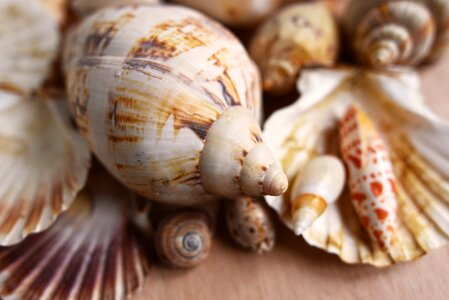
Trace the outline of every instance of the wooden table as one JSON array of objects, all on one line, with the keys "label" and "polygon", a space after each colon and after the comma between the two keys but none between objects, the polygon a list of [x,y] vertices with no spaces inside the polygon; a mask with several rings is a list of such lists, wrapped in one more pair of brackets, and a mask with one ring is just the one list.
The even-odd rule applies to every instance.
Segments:
[{"label": "wooden table", "polygon": [[[219,228],[209,259],[203,264],[193,269],[185,270],[169,269],[158,264],[154,265],[151,274],[142,291],[137,292],[133,299],[139,300],[148,299],[197,299],[211,299],[215,300],[224,299],[346,299],[449,299],[449,246],[443,247],[414,262],[405,263],[384,269],[358,265],[353,266],[342,263],[336,256],[324,252],[308,245],[278,222],[277,224],[278,242],[273,252],[261,256],[246,252],[235,246],[223,228]],[[437,65],[421,69],[423,89],[431,107],[449,121],[449,58]]]}]

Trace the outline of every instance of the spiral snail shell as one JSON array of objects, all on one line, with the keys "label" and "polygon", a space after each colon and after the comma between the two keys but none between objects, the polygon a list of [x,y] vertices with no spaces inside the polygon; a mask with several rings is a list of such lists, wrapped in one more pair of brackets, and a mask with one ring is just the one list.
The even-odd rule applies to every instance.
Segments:
[{"label": "spiral snail shell", "polygon": [[235,0],[214,0],[210,1],[204,0],[175,0],[177,3],[191,7],[203,12],[209,16],[221,22],[231,26],[247,26],[252,25],[260,21],[267,16],[282,4],[282,0],[247,0],[243,1]]},{"label": "spiral snail shell", "polygon": [[259,199],[248,197],[241,197],[226,203],[226,223],[231,236],[238,244],[244,248],[255,251],[260,254],[271,251],[275,244],[275,231],[274,226],[270,217],[265,209]]},{"label": "spiral snail shell", "polygon": [[92,150],[107,169],[131,189],[144,196],[159,201],[174,204],[190,204],[217,197],[233,198],[243,195],[259,196],[266,194],[282,194],[287,188],[287,178],[263,141],[258,121],[261,109],[258,72],[242,46],[233,35],[217,23],[190,9],[175,6],[141,5],[112,7],[91,15],[71,35],[65,49],[65,66],[70,104],[78,126],[88,141]]},{"label": "spiral snail shell", "polygon": [[292,4],[279,11],[275,16],[264,23],[255,35],[250,45],[250,55],[258,65],[262,73],[264,90],[273,93],[284,93],[293,89],[301,68],[309,66],[331,66],[336,62],[339,41],[337,25],[331,12],[327,5],[321,1],[313,3],[304,3]]},{"label": "spiral snail shell", "polygon": [[157,228],[155,236],[155,245],[157,253],[161,261],[175,267],[192,267],[201,263],[208,257],[212,241],[211,221],[205,213],[198,211],[186,211],[173,214],[167,217],[161,222]]},{"label": "spiral snail shell", "polygon": [[449,14],[449,2],[438,0],[395,0],[391,1],[379,0],[370,0],[366,1],[351,1],[344,16],[346,29],[349,38],[353,43],[354,51],[359,61],[366,65],[377,68],[386,68],[399,65],[407,65],[414,66],[426,60],[434,60],[441,56],[447,46]]}]

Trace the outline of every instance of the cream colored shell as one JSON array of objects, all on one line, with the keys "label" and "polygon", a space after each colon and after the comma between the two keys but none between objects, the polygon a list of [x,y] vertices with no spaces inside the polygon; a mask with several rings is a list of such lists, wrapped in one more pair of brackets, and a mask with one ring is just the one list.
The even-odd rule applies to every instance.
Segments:
[{"label": "cream colored shell", "polygon": [[69,38],[65,48],[65,68],[67,76],[67,85],[72,111],[79,127],[96,155],[107,168],[111,172],[131,189],[149,198],[170,203],[184,204],[199,202],[219,196],[232,198],[244,194],[257,195],[282,193],[286,188],[286,177],[263,142],[259,126],[256,120],[260,119],[261,105],[258,72],[242,46],[233,35],[217,23],[190,9],[174,6],[134,5],[117,7],[103,10],[86,19]]},{"label": "cream colored shell", "polygon": [[[303,234],[306,241],[310,244],[336,254],[344,261],[350,263],[366,263],[378,266],[386,266],[396,262],[412,260],[435,248],[445,244],[449,238],[449,153],[446,146],[449,142],[449,126],[428,109],[421,94],[418,74],[410,72],[388,74],[349,69],[322,70],[305,70],[298,83],[298,88],[302,95],[299,101],[274,113],[266,122],[264,133],[268,143],[281,163],[291,183],[309,160],[320,154],[330,154],[339,155],[338,124],[350,105],[355,105],[364,110],[377,128],[386,143],[388,153],[392,160],[396,181],[397,217],[398,227],[394,232],[394,245],[385,252],[368,237],[352,207],[348,190],[334,203],[329,205],[322,215]],[[267,203],[277,211],[286,225],[293,229],[289,207],[290,199],[290,190],[284,196],[274,197],[266,197]]]},{"label": "cream colored shell", "polygon": [[106,7],[112,5],[123,4],[123,5],[135,3],[143,3],[156,4],[162,2],[159,0],[70,0],[70,5],[77,14],[81,16],[86,16],[98,10]]},{"label": "cream colored shell", "polygon": [[51,71],[50,67],[57,55],[59,43],[58,23],[49,10],[41,1],[33,0],[2,0],[0,6],[0,89],[23,93],[27,93],[40,87]]},{"label": "cream colored shell", "polygon": [[247,26],[252,25],[264,19],[277,8],[282,4],[282,0],[202,0],[175,0],[177,3],[188,6],[203,12],[209,16],[221,22],[231,26]]},{"label": "cream colored shell", "polygon": [[326,4],[321,2],[299,3],[290,5],[284,8],[264,23],[252,39],[250,46],[250,55],[258,65],[262,73],[264,90],[273,93],[283,93],[294,89],[294,85],[301,69],[310,66],[332,66],[336,61],[339,45],[338,27],[330,10]]}]

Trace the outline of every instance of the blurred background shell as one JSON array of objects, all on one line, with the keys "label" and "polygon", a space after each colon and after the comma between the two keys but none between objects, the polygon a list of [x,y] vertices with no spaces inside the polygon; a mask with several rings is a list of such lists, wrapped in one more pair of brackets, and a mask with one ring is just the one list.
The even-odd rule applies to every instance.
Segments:
[{"label": "blurred background shell", "polygon": [[219,21],[227,25],[234,27],[246,27],[254,25],[266,18],[282,4],[283,0],[175,0],[176,3],[188,6],[198,10]]},{"label": "blurred background shell", "polygon": [[[349,107],[354,104],[361,108],[374,125],[385,143],[393,167],[395,180],[398,227],[393,230],[394,240],[392,247],[382,250],[378,242],[370,238],[351,204],[351,198],[356,199],[350,193],[347,185],[353,185],[348,181],[341,197],[334,203],[329,205],[324,212],[302,235],[309,244],[336,254],[346,263],[365,263],[377,266],[387,266],[396,262],[412,260],[446,243],[449,238],[449,153],[446,146],[449,142],[449,126],[427,108],[421,93],[418,74],[412,72],[390,73],[378,73],[349,68],[332,69],[305,70],[298,84],[302,96],[299,101],[274,113],[266,122],[264,133],[268,143],[283,166],[290,183],[294,181],[295,177],[312,158],[322,154],[333,154],[341,157],[338,134],[339,123]],[[267,203],[276,210],[283,221],[289,228],[293,229],[290,204],[291,189],[279,197],[266,197]]]},{"label": "blurred background shell", "polygon": [[0,296],[6,299],[52,299],[56,300],[77,299],[124,299],[141,286],[149,270],[148,242],[149,238],[148,209],[147,203],[140,203],[122,186],[103,171],[97,170],[92,174],[87,188],[79,193],[73,204],[47,231],[29,237],[19,244],[14,246],[0,249]]},{"label": "blurred background shell", "polygon": [[391,1],[379,0],[358,1],[354,0],[350,2],[344,15],[345,26],[349,39],[353,45],[354,51],[359,61],[364,64],[379,68],[387,68],[399,65],[415,66],[426,60],[432,61],[441,56],[447,47],[448,43],[449,2],[438,0],[395,0]]},{"label": "blurred background shell", "polygon": [[110,8],[91,15],[71,34],[65,48],[65,68],[67,76],[67,89],[72,111],[80,130],[87,139],[92,150],[107,169],[131,189],[148,198],[172,204],[190,204],[220,196],[230,198],[246,193],[257,195],[282,193],[286,188],[285,176],[262,140],[260,127],[257,121],[261,115],[261,104],[258,72],[242,45],[230,32],[214,21],[192,10],[177,6],[147,5],[141,4]]},{"label": "blurred background shell", "polygon": [[125,4],[141,3],[156,4],[162,2],[159,0],[68,0],[72,9],[80,16],[84,17],[100,9],[107,7],[111,5]]},{"label": "blurred background shell", "polygon": [[261,71],[263,79],[263,89],[267,92],[278,94],[292,91],[302,68],[314,66],[331,66],[335,64],[338,55],[339,43],[338,25],[329,7],[323,2],[291,4],[285,7],[264,23],[253,37],[250,46],[250,55],[258,65]]}]

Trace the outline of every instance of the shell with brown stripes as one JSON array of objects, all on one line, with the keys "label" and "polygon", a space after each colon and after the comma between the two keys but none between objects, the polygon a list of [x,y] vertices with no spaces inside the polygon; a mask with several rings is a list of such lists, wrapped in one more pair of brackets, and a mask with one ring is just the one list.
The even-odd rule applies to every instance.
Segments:
[{"label": "shell with brown stripes", "polygon": [[395,0],[391,1],[379,0],[354,0],[349,3],[344,17],[346,30],[353,45],[354,51],[359,61],[369,66],[380,68],[387,68],[398,65],[416,65],[425,60],[435,60],[447,50],[449,33],[449,1],[443,0]]},{"label": "shell with brown stripes", "polygon": [[219,24],[199,13],[182,6],[141,5],[121,6],[100,11],[85,20],[70,36],[65,48],[65,66],[68,92],[73,113],[80,130],[87,139],[92,150],[108,170],[134,191],[146,197],[159,201],[176,204],[188,204],[218,197],[233,198],[242,195],[260,196],[266,194],[279,195],[287,189],[287,180],[282,170],[263,141],[258,121],[261,113],[259,74],[242,46],[234,36]]}]

